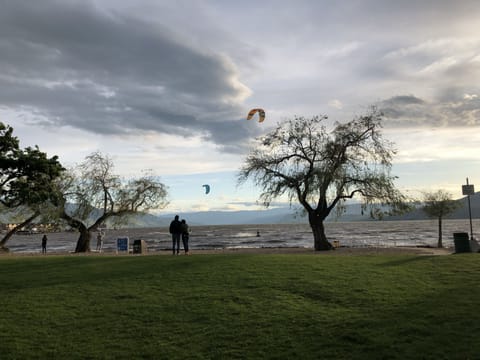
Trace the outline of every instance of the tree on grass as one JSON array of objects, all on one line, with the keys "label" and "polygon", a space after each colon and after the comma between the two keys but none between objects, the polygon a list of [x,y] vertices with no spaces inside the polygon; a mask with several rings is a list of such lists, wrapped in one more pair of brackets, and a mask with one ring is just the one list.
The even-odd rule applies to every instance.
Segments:
[{"label": "tree on grass", "polygon": [[133,215],[153,209],[164,208],[167,203],[166,199],[167,193],[166,186],[151,175],[146,174],[134,179],[124,180],[114,173],[114,163],[108,156],[96,152],[86,157],[85,161],[75,168],[66,173],[59,185],[59,190],[63,195],[63,200],[59,216],[73,228],[78,230],[80,234],[77,242],[75,252],[85,252],[90,251],[91,232],[96,230],[105,223],[107,219],[124,220]]},{"label": "tree on grass", "polygon": [[392,157],[395,153],[392,143],[382,139],[381,128],[382,115],[374,107],[369,113],[344,124],[336,123],[334,129],[329,133],[323,124],[327,116],[315,116],[311,118],[297,117],[278,125],[276,129],[264,136],[256,139],[256,145],[247,158],[238,175],[239,184],[252,177],[255,184],[262,189],[260,199],[266,207],[276,198],[287,194],[291,204],[294,200],[299,202],[308,215],[309,223],[313,233],[315,250],[325,250],[334,249],[325,234],[324,221],[335,207],[342,204],[345,200],[357,197],[362,200],[363,209],[370,208],[372,216],[380,218],[387,208],[391,212],[406,211],[405,198],[394,186],[395,177],[390,174]]},{"label": "tree on grass", "polygon": [[424,192],[423,197],[424,205],[422,209],[429,217],[438,219],[438,239],[437,248],[443,248],[442,237],[442,222],[443,218],[457,209],[461,207],[461,203],[457,201],[452,200],[452,195],[448,192],[443,190],[439,190],[435,192]]},{"label": "tree on grass", "polygon": [[55,190],[55,181],[62,173],[64,169],[59,162],[57,156],[49,157],[37,147],[20,148],[18,138],[13,135],[13,128],[0,122],[0,203],[3,211],[14,215],[20,221],[17,225],[6,233],[0,241],[0,248],[6,249],[6,243],[15,232],[33,222],[37,217],[58,204],[59,199]]}]

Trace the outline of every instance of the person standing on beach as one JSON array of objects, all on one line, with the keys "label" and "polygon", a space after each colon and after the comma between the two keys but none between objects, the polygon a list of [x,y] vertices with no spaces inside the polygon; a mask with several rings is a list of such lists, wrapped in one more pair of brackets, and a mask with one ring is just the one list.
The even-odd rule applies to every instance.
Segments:
[{"label": "person standing on beach", "polygon": [[181,220],[182,230],[182,235],[181,235],[185,253],[185,255],[189,255],[189,243],[188,245],[189,237],[189,233],[190,231],[185,219],[183,219]]},{"label": "person standing on beach", "polygon": [[41,242],[42,250],[42,254],[46,254],[47,239],[48,241],[46,234],[44,234],[42,238],[42,244]]},{"label": "person standing on beach", "polygon": [[97,243],[96,250],[99,252],[101,252],[103,247],[103,243],[104,233],[101,231],[99,231],[97,237]]},{"label": "person standing on beach", "polygon": [[182,232],[182,225],[180,221],[179,222],[179,217],[177,214],[174,219],[171,223],[169,229],[169,231],[172,236],[172,241],[173,255],[177,254],[178,255],[179,254],[180,246],[180,239]]}]

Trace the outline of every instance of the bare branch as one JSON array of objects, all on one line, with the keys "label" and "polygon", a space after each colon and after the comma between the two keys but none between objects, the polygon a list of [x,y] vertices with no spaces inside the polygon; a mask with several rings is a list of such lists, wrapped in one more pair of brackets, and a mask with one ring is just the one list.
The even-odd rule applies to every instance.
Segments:
[{"label": "bare branch", "polygon": [[276,129],[261,138],[257,139],[257,144],[247,158],[238,176],[239,184],[251,178],[262,191],[260,197],[267,206],[274,199],[287,195],[290,202],[297,200],[307,212],[314,232],[324,227],[320,224],[342,200],[358,197],[366,204],[375,204],[377,201],[395,207],[402,203],[403,196],[395,189],[394,182],[395,177],[390,175],[391,163],[395,151],[391,143],[382,139],[380,131],[382,115],[374,108],[369,113],[344,124],[337,124],[329,133],[323,123],[327,116],[316,116],[311,118],[297,117],[278,125]]}]

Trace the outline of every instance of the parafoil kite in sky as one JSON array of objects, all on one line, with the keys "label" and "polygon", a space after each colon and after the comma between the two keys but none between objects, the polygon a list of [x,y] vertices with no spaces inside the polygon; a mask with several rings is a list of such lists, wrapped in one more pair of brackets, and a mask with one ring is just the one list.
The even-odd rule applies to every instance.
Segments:
[{"label": "parafoil kite in sky", "polygon": [[251,120],[253,118],[254,114],[258,112],[259,116],[259,121],[260,123],[264,121],[265,117],[265,112],[263,109],[259,108],[255,108],[255,109],[250,110],[247,117],[247,120]]},{"label": "parafoil kite in sky", "polygon": [[205,188],[205,194],[208,194],[210,191],[210,185],[206,184],[203,184],[205,185],[201,185]]}]

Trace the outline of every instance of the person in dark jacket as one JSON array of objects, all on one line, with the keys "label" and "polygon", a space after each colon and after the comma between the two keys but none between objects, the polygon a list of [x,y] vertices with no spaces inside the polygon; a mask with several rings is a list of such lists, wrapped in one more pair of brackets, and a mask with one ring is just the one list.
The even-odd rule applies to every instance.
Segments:
[{"label": "person in dark jacket", "polygon": [[45,233],[42,238],[42,244],[41,242],[42,250],[42,254],[46,254],[47,250],[46,251],[47,243],[47,237]]},{"label": "person in dark jacket", "polygon": [[178,255],[179,254],[180,246],[180,240],[182,232],[182,225],[180,221],[179,222],[179,217],[177,214],[174,219],[171,223],[169,229],[170,234],[172,235],[173,255],[177,254]]},{"label": "person in dark jacket", "polygon": [[181,235],[185,253],[185,255],[189,255],[189,243],[188,245],[189,237],[189,233],[190,231],[185,219],[183,219],[181,220],[182,230],[182,235]]}]

